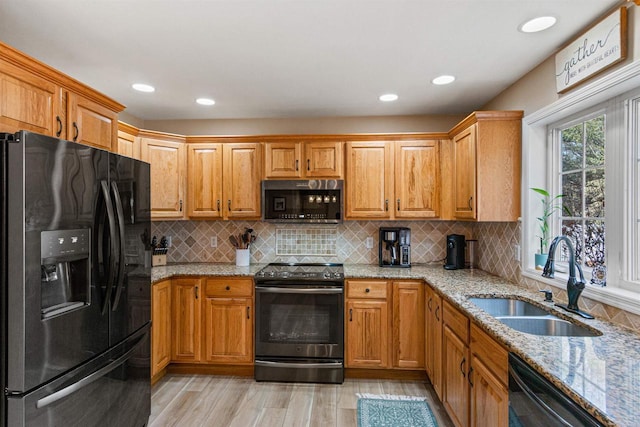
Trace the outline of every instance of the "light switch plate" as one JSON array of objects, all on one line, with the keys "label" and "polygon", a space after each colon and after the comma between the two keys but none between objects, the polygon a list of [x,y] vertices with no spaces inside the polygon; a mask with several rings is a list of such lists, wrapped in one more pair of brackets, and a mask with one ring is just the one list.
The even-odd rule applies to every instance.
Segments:
[{"label": "light switch plate", "polygon": [[217,236],[212,236],[210,240],[210,244],[211,248],[217,248],[218,245],[217,240]]},{"label": "light switch plate", "polygon": [[373,247],[373,238],[371,237],[367,237],[365,240],[365,247],[368,249],[372,249]]}]

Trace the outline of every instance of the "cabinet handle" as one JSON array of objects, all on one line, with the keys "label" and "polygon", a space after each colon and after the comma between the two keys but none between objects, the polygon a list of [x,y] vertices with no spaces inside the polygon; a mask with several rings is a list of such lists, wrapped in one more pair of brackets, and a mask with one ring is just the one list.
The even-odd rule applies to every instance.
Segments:
[{"label": "cabinet handle", "polygon": [[467,376],[466,375],[464,369],[464,367],[466,360],[467,359],[463,358],[460,365],[460,370],[462,374],[463,377]]},{"label": "cabinet handle", "polygon": [[472,196],[469,198],[468,205],[469,210],[473,210],[472,203],[473,198]]},{"label": "cabinet handle", "polygon": [[310,171],[310,159],[307,159],[307,171]]},{"label": "cabinet handle", "polygon": [[79,136],[79,129],[76,122],[73,122],[73,127],[75,131],[73,139],[74,142],[76,142]]},{"label": "cabinet handle", "polygon": [[231,209],[231,201],[232,200],[228,199],[228,210],[230,213]]},{"label": "cabinet handle", "polygon": [[472,381],[473,366],[472,368],[471,366],[467,375],[468,382],[472,388],[474,385]]},{"label": "cabinet handle", "polygon": [[250,306],[248,306],[246,307],[247,311],[247,319],[250,319]]},{"label": "cabinet handle", "polygon": [[195,286],[194,291],[195,295],[195,299],[198,299],[199,298],[198,293],[198,286]]},{"label": "cabinet handle", "polygon": [[183,202],[181,199],[179,202],[179,211],[182,212],[183,208]]},{"label": "cabinet handle", "polygon": [[435,316],[437,321],[438,321],[439,323],[440,319],[438,315],[438,312],[440,308],[440,306],[438,306],[436,307]]},{"label": "cabinet handle", "polygon": [[217,211],[220,211],[221,205],[221,203],[219,199],[218,199],[216,203],[217,209]]},{"label": "cabinet handle", "polygon": [[56,137],[60,137],[63,129],[63,125],[61,120],[59,116],[56,116],[56,120],[58,127],[57,131],[56,132]]},{"label": "cabinet handle", "polygon": [[388,211],[388,207],[389,201],[388,199],[385,199],[385,211]]},{"label": "cabinet handle", "polygon": [[370,291],[369,287],[368,289],[367,287],[365,290],[366,293],[369,293]]},{"label": "cabinet handle", "polygon": [[226,286],[226,290],[229,291],[230,290],[230,286]]},{"label": "cabinet handle", "polygon": [[298,171],[299,169],[299,161],[297,158],[295,161],[295,171]]},{"label": "cabinet handle", "polygon": [[349,312],[349,321],[352,322],[352,317],[353,309],[350,309]]},{"label": "cabinet handle", "polygon": [[429,311],[432,311],[432,298],[429,298],[428,303],[428,307]]},{"label": "cabinet handle", "polygon": [[398,197],[397,202],[397,211],[400,211],[400,200]]}]

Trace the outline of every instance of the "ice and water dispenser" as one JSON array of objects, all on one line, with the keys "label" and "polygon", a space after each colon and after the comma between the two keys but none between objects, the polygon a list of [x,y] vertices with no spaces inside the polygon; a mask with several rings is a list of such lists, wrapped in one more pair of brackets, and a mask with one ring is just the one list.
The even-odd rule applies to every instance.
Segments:
[{"label": "ice and water dispenser", "polygon": [[41,315],[44,320],[84,306],[90,303],[90,286],[91,282],[90,259],[90,229],[61,230],[41,231]]}]

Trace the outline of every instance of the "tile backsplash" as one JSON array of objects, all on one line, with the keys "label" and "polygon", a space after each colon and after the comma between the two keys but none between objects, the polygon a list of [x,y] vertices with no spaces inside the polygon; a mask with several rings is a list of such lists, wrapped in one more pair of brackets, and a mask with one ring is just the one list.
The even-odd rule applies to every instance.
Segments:
[{"label": "tile backsplash", "polygon": [[[520,243],[521,230],[520,223],[483,223],[436,221],[346,221],[339,225],[323,226],[276,224],[259,221],[163,221],[152,223],[152,236],[172,236],[172,246],[168,253],[168,262],[209,262],[230,263],[235,262],[235,251],[229,240],[230,235],[244,232],[245,227],[253,228],[257,238],[251,249],[251,263],[286,262],[339,262],[349,264],[378,264],[378,228],[399,226],[411,228],[411,260],[413,264],[443,261],[446,256],[445,239],[448,234],[463,234],[468,239],[473,238],[478,240],[478,268],[535,291],[548,288],[544,282],[522,276],[520,263],[513,258],[513,246]],[[582,297],[581,304],[584,309],[596,316],[636,330],[640,329],[640,316],[635,314]],[[554,288],[554,299],[566,302],[566,291]],[[366,240],[370,236],[373,240],[373,248],[366,248]],[[216,241],[217,247],[212,247],[212,240]]]}]

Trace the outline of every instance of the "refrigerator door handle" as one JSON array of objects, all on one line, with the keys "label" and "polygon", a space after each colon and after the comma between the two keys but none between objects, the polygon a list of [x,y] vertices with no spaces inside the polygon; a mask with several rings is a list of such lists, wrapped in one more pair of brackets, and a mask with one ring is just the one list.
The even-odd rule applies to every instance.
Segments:
[{"label": "refrigerator door handle", "polygon": [[[111,240],[109,245],[110,251],[109,263],[110,265],[108,274],[107,287],[102,309],[102,314],[105,314],[110,301],[113,285],[115,278],[116,263],[114,242],[116,238],[116,226],[113,206],[111,201],[109,187],[106,180],[102,180],[100,184],[105,201],[105,205],[107,212],[110,234],[109,238]],[[98,243],[102,246],[102,241]]]},{"label": "refrigerator door handle", "polygon": [[125,223],[122,203],[116,182],[112,180],[111,187],[115,203],[119,232],[119,241],[116,247],[119,248],[118,253],[118,260],[119,258],[117,275],[116,292],[115,297],[113,302],[112,311],[116,311],[118,306],[122,291],[124,279],[125,267],[124,245],[125,239]]},{"label": "refrigerator door handle", "polygon": [[101,378],[122,364],[128,359],[138,350],[137,345],[144,338],[145,334],[142,334],[131,348],[121,356],[112,362],[98,370],[76,382],[66,387],[44,397],[40,399],[36,402],[36,408],[40,409],[52,404],[59,400],[64,398],[80,390]]}]

